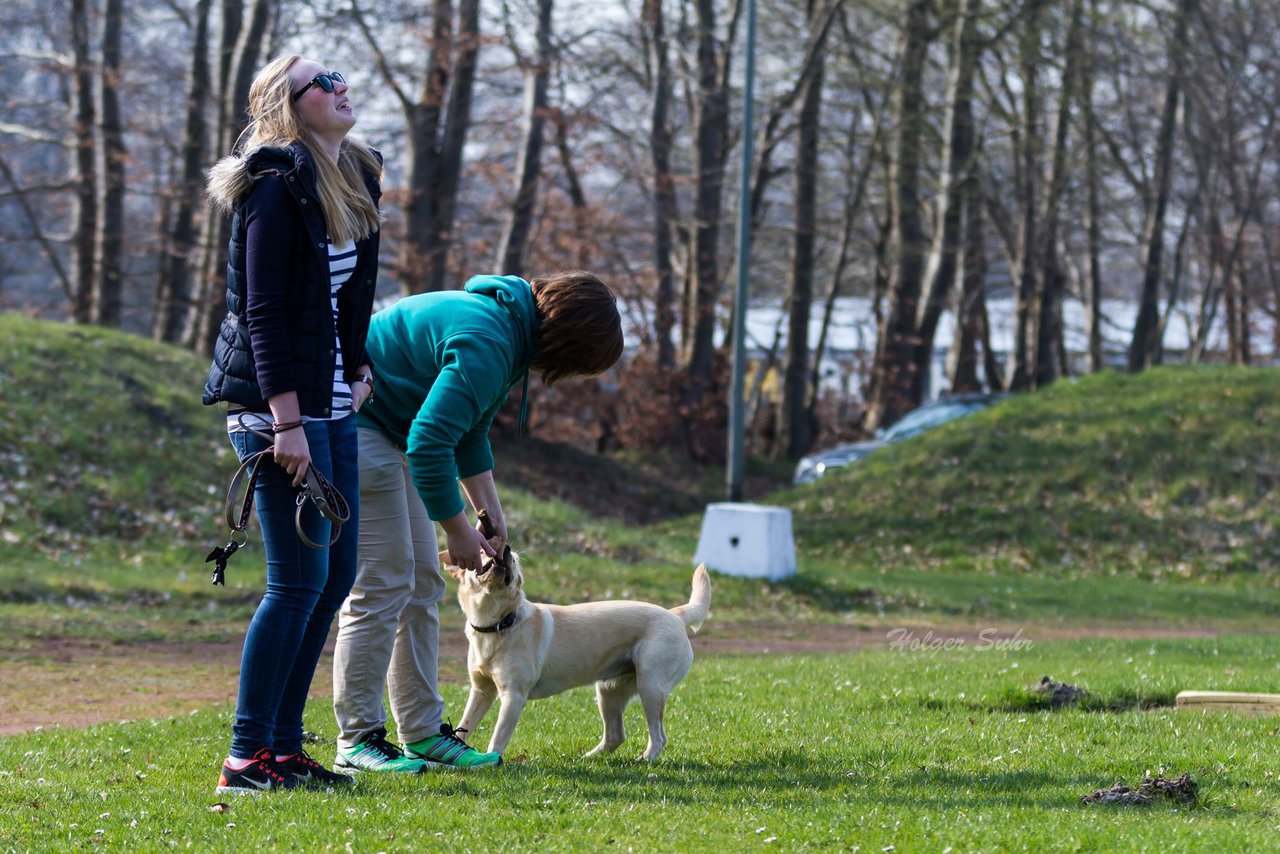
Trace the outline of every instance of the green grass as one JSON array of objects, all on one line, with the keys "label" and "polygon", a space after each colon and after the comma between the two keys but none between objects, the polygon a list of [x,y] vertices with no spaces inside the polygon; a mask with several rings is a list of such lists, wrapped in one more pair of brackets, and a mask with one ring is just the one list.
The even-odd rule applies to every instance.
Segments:
[{"label": "green grass", "polygon": [[1280,538],[1274,536],[1280,517],[1280,447],[1269,434],[1280,413],[1280,370],[1217,366],[1159,368],[1136,376],[1106,373],[1056,384],[1039,393],[1012,397],[989,410],[885,450],[806,489],[796,489],[778,498],[795,509],[810,553],[906,568],[951,568],[1000,573],[1032,573],[1062,577],[1129,574],[1152,579],[1246,577],[1274,586],[1280,576]]},{"label": "green grass", "polygon": [[[530,704],[508,754],[516,759],[494,773],[391,779],[365,776],[351,794],[290,793],[233,801],[229,812],[211,812],[216,766],[225,749],[229,709],[208,710],[177,718],[35,733],[0,740],[0,850],[241,850],[410,851],[432,849],[719,851],[731,846],[749,850],[1070,850],[1264,850],[1280,825],[1276,719],[1182,712],[1169,707],[1181,688],[1264,690],[1275,686],[1280,638],[1252,636],[1156,642],[1040,642],[1027,649],[964,648],[935,653],[882,651],[851,655],[788,657],[749,656],[701,658],[668,707],[669,747],[655,766],[634,762],[644,743],[639,707],[628,709],[629,742],[611,758],[581,759],[600,735],[593,700],[587,688]],[[1172,777],[1184,771],[1199,783],[1200,806],[1127,808],[1083,805],[1080,796],[1119,781],[1134,785],[1147,773]],[[1045,673],[1088,688],[1112,710],[1038,710],[1026,702],[1029,686]],[[333,719],[322,703],[312,703],[308,724],[322,739],[311,751],[325,762],[332,758]],[[445,699],[456,713],[464,697],[460,685],[448,685]]]},{"label": "green grass", "polygon": [[[362,781],[356,793],[291,794],[234,802],[229,813],[209,811],[217,763],[226,751],[231,709],[206,708],[185,716],[0,737],[0,851],[117,850],[605,850],[842,849],[914,851],[1267,849],[1280,825],[1276,719],[1181,713],[1170,707],[1179,689],[1274,691],[1280,650],[1280,547],[1276,539],[1280,453],[1273,437],[1280,401],[1275,369],[1173,368],[1060,383],[884,451],[816,484],[767,497],[793,509],[800,573],[779,585],[717,576],[709,631],[748,634],[756,622],[785,626],[798,637],[837,624],[885,634],[874,650],[841,655],[703,655],[668,707],[669,749],[655,767],[634,763],[644,739],[639,707],[627,712],[631,740],[617,757],[581,760],[600,734],[589,689],[530,704],[501,772]],[[197,402],[207,363],[189,353],[105,330],[0,316],[0,666],[18,661],[14,684],[38,691],[60,641],[128,654],[133,643],[235,643],[263,587],[258,538],[230,565],[226,588],[210,588],[203,555],[225,536],[217,514],[234,464],[218,414]],[[687,515],[635,527],[601,513],[599,493],[545,487],[601,474],[573,455],[530,446],[502,457],[516,467],[502,495],[535,600],[561,602],[630,597],[675,605],[687,596],[700,504],[717,498],[718,472],[674,473],[670,506]],[[1186,771],[1201,784],[1199,807],[1107,808],[1080,804],[1090,790]],[[663,500],[663,468],[623,456],[608,458],[604,478],[627,479],[642,503]],[[1234,636],[1171,640],[1050,640],[1087,627],[1104,631],[1201,629]],[[1090,690],[1081,707],[1053,711],[1029,688],[1045,673]],[[970,639],[961,649],[910,652],[885,649],[893,629]],[[332,759],[333,717],[322,699],[307,709],[318,759]],[[1030,649],[979,648],[973,633],[985,627],[1032,641]],[[452,661],[442,690],[455,717],[465,695]],[[151,657],[137,664],[136,683],[170,685]],[[446,604],[445,631],[457,631],[460,617]]]},{"label": "green grass", "polygon": [[224,436],[219,440],[215,422],[197,401],[203,378],[199,359],[189,353],[113,331],[37,321],[0,313],[0,384],[6,391],[0,413],[0,523],[4,530],[0,558],[28,553],[74,557],[116,552],[122,547],[162,553],[175,542],[194,538],[208,510],[211,464],[229,465],[234,458]]}]

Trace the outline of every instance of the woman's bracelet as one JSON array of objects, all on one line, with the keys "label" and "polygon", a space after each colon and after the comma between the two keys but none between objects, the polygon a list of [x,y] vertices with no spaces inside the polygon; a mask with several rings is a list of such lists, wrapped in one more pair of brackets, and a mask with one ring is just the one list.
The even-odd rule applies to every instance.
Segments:
[{"label": "woman's bracelet", "polygon": [[297,420],[286,422],[273,422],[272,427],[273,434],[278,434],[292,430],[303,426],[303,420]]}]

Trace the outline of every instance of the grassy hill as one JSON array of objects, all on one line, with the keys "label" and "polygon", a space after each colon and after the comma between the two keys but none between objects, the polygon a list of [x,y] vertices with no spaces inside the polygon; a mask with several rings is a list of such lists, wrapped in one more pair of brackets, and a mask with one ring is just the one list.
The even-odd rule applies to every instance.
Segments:
[{"label": "grassy hill", "polygon": [[11,553],[33,551],[48,555],[93,553],[127,544],[141,551],[195,538],[214,505],[211,494],[212,474],[231,465],[233,456],[224,432],[198,400],[208,363],[188,352],[110,330],[34,320],[0,313],[0,387],[4,391],[0,413],[0,517],[4,544]]},{"label": "grassy hill", "polygon": [[921,568],[944,566],[990,572],[1031,572],[1061,576],[1133,574],[1152,578],[1256,575],[1274,582],[1280,569],[1280,540],[1275,536],[1280,495],[1280,445],[1275,436],[1280,417],[1280,372],[1270,369],[1211,366],[1157,368],[1137,376],[1109,373],[1059,383],[1039,393],[1011,397],[996,407],[880,453],[807,489],[794,490],[782,498],[804,522],[805,541],[817,554]]},{"label": "grassy hill", "polygon": [[[1280,544],[1273,542],[1280,455],[1272,435],[1280,407],[1280,372],[1264,369],[1184,367],[1065,381],[888,449],[808,486],[750,498],[793,508],[800,573],[783,585],[722,577],[715,587],[720,619],[872,624],[905,619],[1194,622],[1221,618],[1256,626],[1280,614]],[[236,466],[217,413],[198,402],[207,362],[188,352],[106,330],[0,314],[0,603],[62,601],[120,604],[161,601],[167,606],[121,636],[173,631],[224,605],[237,620],[261,591],[261,559],[255,530],[247,556],[232,563],[226,590],[208,587],[203,554],[226,536],[220,517],[223,490]],[[685,595],[704,502],[720,499],[721,474],[664,458],[598,457],[547,443],[514,440],[496,442],[504,504],[530,572],[530,594],[547,601],[632,597],[675,603]],[[752,470],[763,485],[788,468],[754,463]]]}]

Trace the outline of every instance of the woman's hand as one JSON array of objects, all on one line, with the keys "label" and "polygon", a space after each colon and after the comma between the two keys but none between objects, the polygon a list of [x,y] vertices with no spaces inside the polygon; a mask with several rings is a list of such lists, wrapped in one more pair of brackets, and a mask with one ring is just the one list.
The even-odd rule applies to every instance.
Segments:
[{"label": "woman's hand", "polygon": [[298,424],[298,426],[275,434],[274,443],[274,461],[285,469],[293,478],[293,486],[297,487],[302,485],[311,462],[311,457],[304,429],[301,425],[302,418],[296,393],[291,391],[272,396],[267,401],[276,424],[283,425]]},{"label": "woman's hand", "polygon": [[369,385],[361,380],[354,380],[350,385],[352,401],[352,412],[358,412],[367,399],[371,396],[371,390]]},{"label": "woman's hand", "polygon": [[[491,470],[467,478],[461,479],[460,483],[470,502],[477,512],[483,508],[496,534],[486,540],[494,550],[493,554],[500,554],[503,548],[508,542],[508,528]],[[479,523],[476,529],[483,530]]]},{"label": "woman's hand", "polygon": [[366,364],[357,369],[356,378],[349,383],[352,399],[352,412],[358,412],[363,405],[373,394],[373,379],[371,367]]},{"label": "woman's hand", "polygon": [[495,556],[496,552],[482,534],[471,526],[464,511],[442,523],[447,537],[447,549],[455,565],[463,569],[478,570],[485,556]]},{"label": "woman's hand", "polygon": [[299,488],[304,482],[311,460],[308,442],[303,427],[298,427],[274,435],[274,460],[293,476],[292,485]]},{"label": "woman's hand", "polygon": [[[497,511],[493,513],[486,508],[487,519],[495,532],[493,536],[486,537],[487,542],[494,550],[495,555],[501,554],[508,541],[507,523],[499,505]],[[485,536],[484,523],[478,521],[475,529]]]}]

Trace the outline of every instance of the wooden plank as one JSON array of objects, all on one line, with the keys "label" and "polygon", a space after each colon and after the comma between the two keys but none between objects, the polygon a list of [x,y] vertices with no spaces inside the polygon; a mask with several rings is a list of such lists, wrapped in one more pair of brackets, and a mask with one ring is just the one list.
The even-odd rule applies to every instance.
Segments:
[{"label": "wooden plank", "polygon": [[1217,711],[1235,711],[1251,715],[1280,714],[1280,694],[1209,691],[1182,691],[1176,697],[1176,707],[1192,710]]}]

